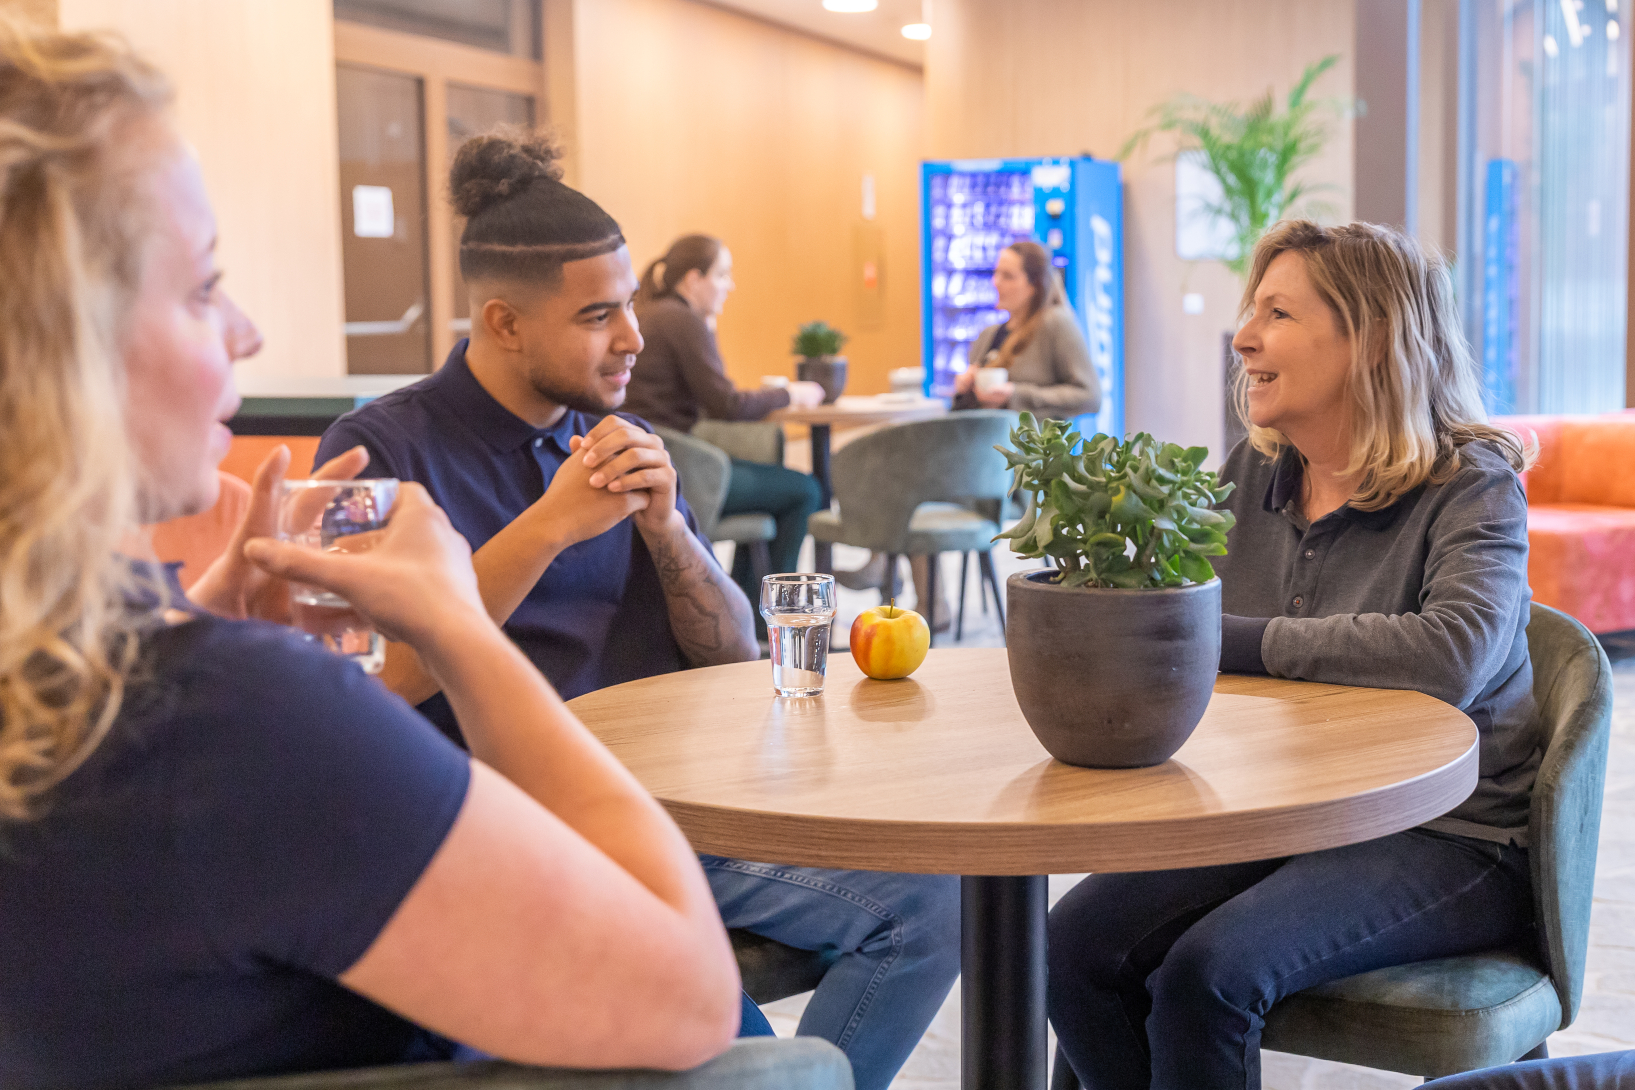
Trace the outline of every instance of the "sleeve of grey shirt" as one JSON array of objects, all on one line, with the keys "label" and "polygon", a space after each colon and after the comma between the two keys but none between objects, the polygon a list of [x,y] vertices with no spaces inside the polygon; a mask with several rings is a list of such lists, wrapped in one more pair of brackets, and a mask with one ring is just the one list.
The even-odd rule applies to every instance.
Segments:
[{"label": "sleeve of grey shirt", "polygon": [[[1476,699],[1510,656],[1520,619],[1517,611],[1528,609],[1526,502],[1515,473],[1468,463],[1442,490],[1442,507],[1428,527],[1420,612],[1389,616],[1377,613],[1338,615],[1319,618],[1274,617],[1266,627],[1261,649],[1267,671],[1274,676],[1355,685],[1418,690],[1462,709]],[[1347,572],[1324,572],[1324,578],[1345,581]]]}]

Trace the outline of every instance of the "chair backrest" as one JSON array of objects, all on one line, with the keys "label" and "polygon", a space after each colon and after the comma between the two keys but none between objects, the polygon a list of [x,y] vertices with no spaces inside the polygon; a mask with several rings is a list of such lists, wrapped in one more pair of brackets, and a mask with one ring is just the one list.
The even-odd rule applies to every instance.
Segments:
[{"label": "chair backrest", "polygon": [[680,494],[692,509],[705,536],[713,539],[725,500],[731,471],[731,462],[726,453],[704,441],[667,427],[657,426],[653,429],[662,439],[676,469]]},{"label": "chair backrest", "polygon": [[727,453],[729,457],[744,461],[783,466],[785,434],[782,424],[762,421],[742,422],[701,419],[692,429],[691,434]]},{"label": "chair backrest", "polygon": [[1533,790],[1529,825],[1530,855],[1537,926],[1542,955],[1560,999],[1564,1028],[1574,1020],[1582,995],[1612,709],[1611,668],[1597,639],[1576,619],[1549,607],[1533,602],[1527,631],[1543,757]]},{"label": "chair backrest", "polygon": [[210,564],[224,552],[250,504],[251,488],[233,474],[218,470],[220,485],[218,500],[209,510],[157,524],[151,528],[152,544],[157,559],[165,563],[182,562],[177,578],[184,590],[190,587]]},{"label": "chair backrest", "polygon": [[1002,500],[1010,490],[1010,475],[1003,457],[994,446],[1005,444],[1018,414],[999,410],[975,410],[892,426],[854,439],[832,455],[832,480],[849,543],[885,552],[904,553],[910,517],[919,504],[932,501]]}]

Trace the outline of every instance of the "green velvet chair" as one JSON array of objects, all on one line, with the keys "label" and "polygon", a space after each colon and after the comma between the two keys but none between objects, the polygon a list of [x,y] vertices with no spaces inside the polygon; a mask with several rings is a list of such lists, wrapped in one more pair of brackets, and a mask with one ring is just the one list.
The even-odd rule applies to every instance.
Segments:
[{"label": "green velvet chair", "polygon": [[770,514],[746,513],[722,517],[721,512],[726,496],[731,473],[731,460],[727,453],[706,440],[659,425],[654,429],[663,441],[677,470],[681,494],[694,513],[704,534],[713,542],[729,541],[750,551],[751,565],[756,578],[760,579],[771,572],[770,543],[776,536],[776,522]]},{"label": "green velvet chair", "polygon": [[1001,530],[993,516],[1011,488],[1004,458],[993,448],[1006,443],[1017,414],[998,410],[974,410],[891,426],[855,439],[833,454],[832,479],[839,512],[819,511],[810,518],[809,529],[816,541],[870,549],[886,555],[887,596],[896,596],[897,556],[930,555],[927,599],[937,601],[938,557],[942,552],[977,553],[982,577],[992,590],[1003,625],[1003,598],[992,560],[993,537]]},{"label": "green velvet chair", "polygon": [[[1581,623],[1555,609],[1533,603],[1528,632],[1543,758],[1533,792],[1529,828],[1536,922],[1534,941],[1522,947],[1385,968],[1309,989],[1279,1002],[1267,1015],[1261,1043],[1267,1049],[1432,1078],[1545,1056],[1544,1039],[1575,1020],[1582,993],[1612,707],[1610,664],[1596,639]],[[1078,1084],[1059,1055],[1054,1090],[1072,1090]]]},{"label": "green velvet chair", "polygon": [[541,1068],[498,1062],[416,1064],[225,1081],[193,1087],[188,1090],[853,1090],[851,1068],[843,1053],[828,1042],[810,1038],[783,1039],[753,1038],[740,1040],[721,1056],[691,1071],[673,1073],[635,1070],[593,1071]]}]

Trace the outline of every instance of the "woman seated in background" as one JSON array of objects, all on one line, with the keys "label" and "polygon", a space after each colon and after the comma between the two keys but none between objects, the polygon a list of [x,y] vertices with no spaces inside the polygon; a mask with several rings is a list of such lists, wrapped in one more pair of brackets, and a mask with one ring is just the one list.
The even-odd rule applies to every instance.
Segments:
[{"label": "woman seated in background", "polygon": [[[992,279],[999,308],[1009,313],[1008,321],[983,329],[972,346],[966,369],[956,376],[953,409],[1010,409],[1063,420],[1098,411],[1102,395],[1086,343],[1045,247],[1031,241],[1020,241],[1001,250]],[[928,557],[911,557],[911,568],[921,610],[937,632],[952,626],[946,599],[927,611],[924,594],[928,581]],[[842,584],[854,590],[882,586],[885,581],[884,555],[876,554],[864,568],[836,574]]]},{"label": "woman seated in background", "polygon": [[[653,423],[688,433],[701,418],[730,421],[755,421],[782,407],[812,408],[822,403],[824,391],[816,382],[798,382],[751,391],[738,390],[726,374],[714,327],[734,286],[731,253],[720,240],[705,235],[689,235],[676,239],[664,256],[647,265],[637,297],[636,312],[644,344],[630,378],[623,410]],[[722,515],[757,512],[773,515],[778,532],[769,549],[774,572],[796,572],[809,517],[821,504],[820,490],[812,476],[785,467],[733,459]],[[737,549],[731,574],[753,605],[761,596],[747,549]]]},{"label": "woman seated in background", "polygon": [[[9,1088],[134,1088],[452,1056],[461,1045],[514,1061],[575,1067],[691,1067],[727,1047],[740,1020],[739,977],[708,886],[688,843],[653,800],[573,716],[484,611],[464,541],[417,485],[406,485],[376,550],[327,555],[260,538],[232,551],[199,582],[193,603],[156,566],[128,558],[140,525],[210,508],[237,403],[230,364],[260,346],[255,328],[222,292],[214,257],[216,227],[198,165],[170,124],[166,81],[114,39],[23,30],[0,24],[0,586],[0,1084]],[[242,619],[242,605],[266,579],[245,558],[340,594],[393,639],[408,641],[452,697],[472,758],[349,661],[316,648],[293,630]],[[267,527],[287,450],[261,467],[246,531]],[[343,477],[363,468],[356,451],[326,468]]]},{"label": "woman seated in background", "polygon": [[954,409],[1011,409],[1064,420],[1100,410],[1101,392],[1086,343],[1046,249],[1034,241],[1019,241],[1005,248],[998,257],[992,279],[999,308],[1009,313],[1008,320],[982,330],[971,347],[967,368],[956,377]]},{"label": "woman seated in background", "polygon": [[1259,1085],[1262,1018],[1285,995],[1373,969],[1501,947],[1527,938],[1533,921],[1527,838],[1530,795],[1540,761],[1528,650],[1527,507],[1517,473],[1531,460],[1514,434],[1486,424],[1474,362],[1463,337],[1446,266],[1398,231],[1365,223],[1333,228],[1287,221],[1256,246],[1235,347],[1244,359],[1240,401],[1250,432],[1225,461],[1221,477],[1238,485],[1225,506],[1237,516],[1226,557],[1215,560],[1224,605],[1221,670],[1357,686],[1418,690],[1462,709],[1478,726],[1480,778],[1473,794],[1447,814],[1418,828],[1356,845],[1285,858],[1167,872],[1090,876],[1065,896],[1049,916],[1049,1014],[1071,1066],[1087,1088],[1236,1088]]}]

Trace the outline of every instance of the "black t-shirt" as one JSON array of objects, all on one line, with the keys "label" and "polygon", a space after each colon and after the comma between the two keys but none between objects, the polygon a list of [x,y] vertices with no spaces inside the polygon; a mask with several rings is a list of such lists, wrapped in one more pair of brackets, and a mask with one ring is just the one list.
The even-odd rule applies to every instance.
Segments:
[{"label": "black t-shirt", "polygon": [[426,1052],[427,1033],[334,982],[370,945],[425,868],[459,814],[469,783],[469,759],[415,712],[347,661],[314,648],[290,629],[205,616],[149,634],[111,735],[30,821],[0,823],[0,1086],[10,1090],[130,1088],[393,1062]]}]

